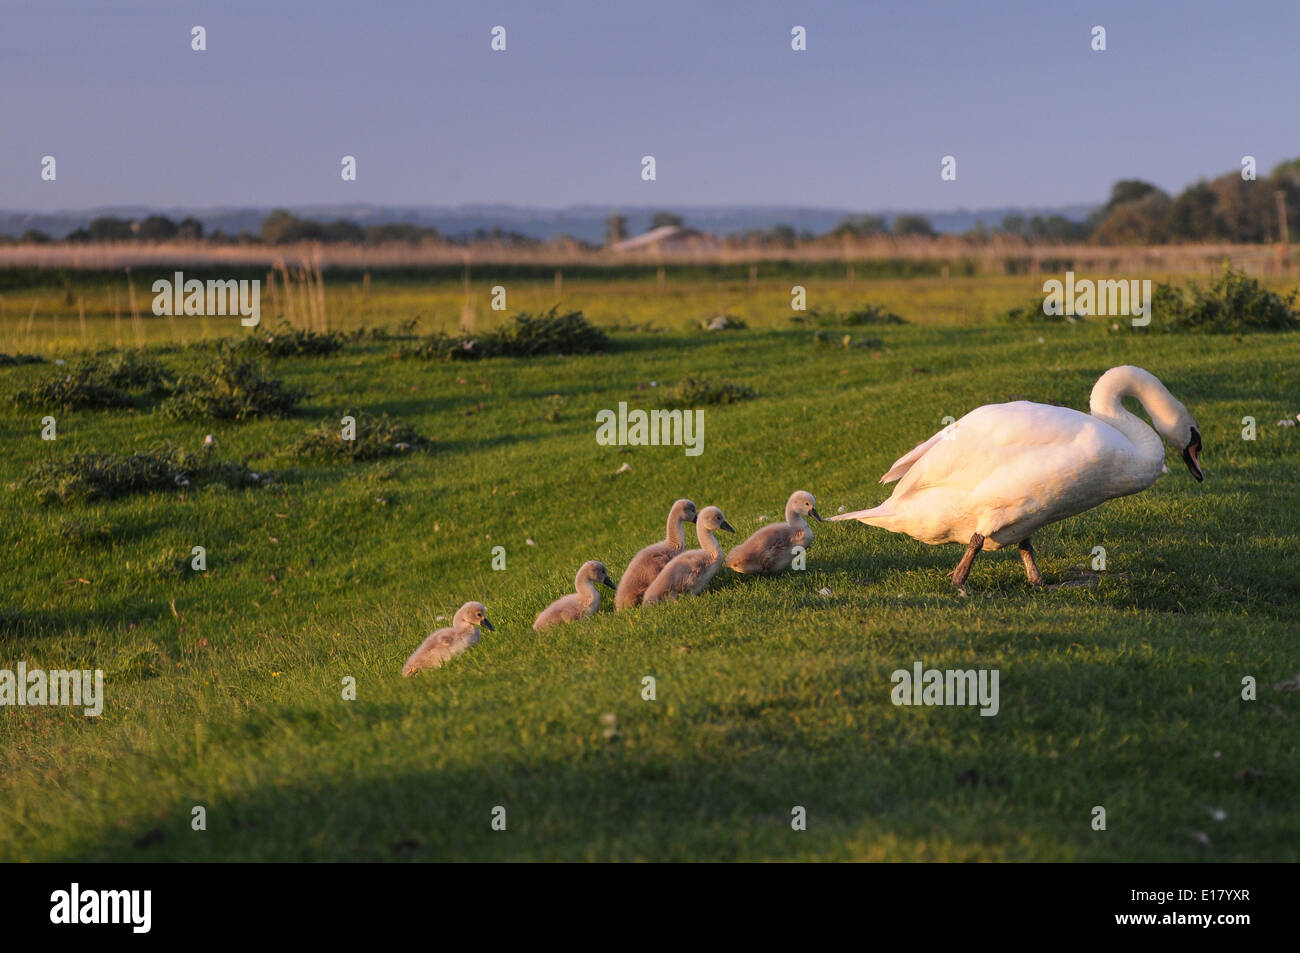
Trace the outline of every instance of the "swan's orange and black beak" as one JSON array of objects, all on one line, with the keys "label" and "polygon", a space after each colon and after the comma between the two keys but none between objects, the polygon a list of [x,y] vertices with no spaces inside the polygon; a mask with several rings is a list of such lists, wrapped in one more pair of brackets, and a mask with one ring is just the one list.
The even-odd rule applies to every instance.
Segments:
[{"label": "swan's orange and black beak", "polygon": [[1199,482],[1203,481],[1203,472],[1199,464],[1199,457],[1202,447],[1200,432],[1195,428],[1191,429],[1191,439],[1182,454],[1184,462],[1195,479]]}]

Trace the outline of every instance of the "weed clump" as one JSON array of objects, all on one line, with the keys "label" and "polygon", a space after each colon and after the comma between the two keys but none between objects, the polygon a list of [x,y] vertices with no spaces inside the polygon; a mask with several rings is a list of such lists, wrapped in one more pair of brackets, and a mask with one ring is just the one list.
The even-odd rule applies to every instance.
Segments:
[{"label": "weed clump", "polygon": [[45,358],[37,355],[32,355],[17,353],[14,354],[0,353],[0,366],[14,366],[41,363],[45,363]]},{"label": "weed clump", "polygon": [[106,383],[127,391],[156,392],[165,388],[169,371],[159,361],[130,352],[108,355],[97,355],[87,359],[79,365],[86,368],[85,373],[102,378]]},{"label": "weed clump", "polygon": [[746,386],[729,382],[689,378],[664,391],[663,401],[669,406],[683,407],[709,405],[729,404],[751,399],[757,396],[754,390]]},{"label": "weed clump", "polygon": [[46,460],[37,465],[26,479],[25,485],[34,491],[37,501],[43,504],[115,499],[136,494],[167,490],[178,491],[196,484],[217,483],[233,488],[262,485],[268,482],[266,476],[252,472],[246,465],[227,461],[215,461],[205,455],[187,451],[170,444],[161,444],[153,448],[124,455],[94,452],[80,452],[62,460]]},{"label": "weed clump", "polygon": [[432,444],[407,423],[386,414],[374,415],[360,411],[353,416],[355,429],[351,439],[344,439],[345,428],[336,420],[326,420],[305,434],[294,447],[294,454],[300,457],[334,456],[352,460],[371,460],[429,448]]},{"label": "weed clump", "polygon": [[590,323],[580,310],[559,315],[558,306],[540,314],[520,313],[510,325],[484,334],[455,336],[435,334],[416,346],[399,352],[399,357],[448,360],[473,360],[490,357],[527,357],[545,355],[572,355],[594,353],[609,348],[609,338],[605,331]]},{"label": "weed clump", "polygon": [[1297,294],[1294,290],[1283,296],[1264,288],[1257,280],[1229,267],[1206,288],[1194,282],[1184,289],[1162,282],[1153,289],[1151,305],[1152,325],[1166,332],[1211,333],[1295,330],[1300,327],[1300,314],[1295,307]]},{"label": "weed clump", "polygon": [[290,415],[307,395],[305,390],[284,385],[279,379],[268,377],[258,362],[240,356],[238,347],[223,343],[212,368],[203,373],[188,375],[177,380],[170,396],[160,405],[160,410],[170,418],[180,420],[200,419],[243,420],[258,418],[278,419]]},{"label": "weed clump", "polygon": [[256,333],[243,341],[241,348],[272,358],[307,356],[323,357],[331,355],[343,349],[347,336],[338,332],[318,332],[308,329],[298,329],[284,322],[273,331]]},{"label": "weed clump", "polygon": [[80,360],[65,373],[49,378],[15,394],[16,402],[28,406],[47,407],[51,406],[66,409],[129,407],[132,402],[129,392],[157,392],[165,387],[167,370],[161,363],[153,359],[127,352],[110,356],[96,355]]},{"label": "weed clump", "polygon": [[15,403],[30,407],[71,409],[116,408],[131,406],[131,397],[123,390],[100,382],[68,374],[48,379],[14,394]]}]

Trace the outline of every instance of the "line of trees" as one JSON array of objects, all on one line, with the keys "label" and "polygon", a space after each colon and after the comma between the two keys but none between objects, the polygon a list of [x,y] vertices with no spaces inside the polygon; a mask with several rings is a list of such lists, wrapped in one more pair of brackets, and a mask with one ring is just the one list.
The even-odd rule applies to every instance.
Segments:
[{"label": "line of trees", "polygon": [[1095,215],[1091,237],[1103,244],[1146,244],[1196,241],[1256,243],[1281,240],[1277,198],[1279,192],[1286,207],[1293,216],[1300,207],[1300,158],[1279,164],[1267,177],[1244,180],[1239,172],[1228,173],[1209,181],[1202,180],[1172,197],[1152,184],[1141,180],[1123,180],[1114,184],[1108,203]]},{"label": "line of trees", "polygon": [[[175,240],[205,240],[214,243],[263,244],[282,244],[309,242],[370,245],[397,242],[416,244],[426,241],[440,241],[452,244],[491,242],[519,247],[531,247],[543,243],[537,238],[501,228],[478,229],[467,235],[444,238],[435,228],[397,222],[363,226],[353,221],[342,219],[324,223],[295,215],[287,210],[277,209],[269,213],[256,233],[245,230],[231,236],[219,230],[205,235],[202,223],[189,216],[178,222],[157,214],[137,221],[103,215],[68,234],[66,241],[74,243],[125,242],[161,242]],[[43,244],[53,242],[52,236],[38,230],[28,230],[19,240],[24,243]]]},{"label": "line of trees", "polygon": [[[163,215],[152,215],[137,221],[107,216],[97,217],[86,226],[76,229],[67,236],[66,240],[72,242],[115,242],[136,240],[140,241],[195,240],[203,238],[204,228],[202,223],[191,217],[186,217],[178,223]],[[50,241],[49,237],[37,231],[30,231],[26,235],[35,236],[37,241]]]},{"label": "line of trees", "polygon": [[[1008,215],[993,229],[980,224],[966,233],[967,238],[983,241],[995,236],[1013,236],[1032,242],[1093,242],[1106,245],[1202,242],[1259,243],[1281,240],[1277,198],[1278,192],[1293,219],[1290,224],[1300,230],[1300,158],[1278,164],[1267,177],[1243,178],[1240,172],[1229,173],[1208,181],[1198,181],[1174,197],[1144,180],[1128,179],[1114,183],[1107,203],[1083,221],[1074,221],[1059,215],[1035,216]],[[898,216],[890,230],[881,216],[863,215],[846,218],[829,234],[858,236],[934,234],[927,221],[919,216]]]},{"label": "line of trees", "polygon": [[[1058,215],[1006,215],[998,225],[989,227],[980,222],[963,236],[981,242],[998,236],[1018,238],[1030,242],[1076,243],[1089,242],[1108,245],[1184,243],[1261,243],[1281,240],[1277,197],[1279,193],[1292,218],[1290,226],[1300,234],[1300,158],[1278,164],[1266,177],[1244,178],[1240,172],[1229,173],[1208,181],[1199,181],[1173,197],[1146,180],[1124,179],[1114,184],[1107,202],[1081,222]],[[863,214],[846,217],[824,237],[866,238],[890,235],[901,237],[931,237],[937,234],[927,217],[912,214],[895,216],[892,222],[880,215]],[[763,229],[753,229],[728,237],[728,242],[789,247],[821,237],[782,224]],[[682,224],[680,218],[661,211],[655,215],[654,224]],[[610,237],[623,233],[626,220],[619,216],[610,218]]]},{"label": "line of trees", "polygon": [[[981,222],[964,236],[977,241],[1008,235],[1032,242],[1093,242],[1101,244],[1152,244],[1194,242],[1259,243],[1280,240],[1277,194],[1297,218],[1291,223],[1300,231],[1300,158],[1281,163],[1265,177],[1245,179],[1239,171],[1193,184],[1174,197],[1144,180],[1128,179],[1116,182],[1105,205],[1081,222],[1058,215],[1028,217],[1012,214],[990,229]],[[73,243],[195,241],[276,244],[311,242],[369,245],[396,242],[418,243],[433,241],[464,245],[487,242],[523,248],[544,244],[540,239],[502,228],[480,229],[468,235],[444,237],[435,228],[403,223],[363,225],[344,219],[321,223],[278,208],[267,215],[257,233],[242,231],[232,237],[218,230],[205,236],[203,223],[189,216],[177,222],[157,214],[135,221],[105,215],[70,233],[66,240]],[[932,237],[937,234],[930,221],[922,215],[898,215],[890,222],[878,214],[849,215],[823,237],[784,223],[728,236],[728,243],[789,247],[823,238],[867,238],[877,236]],[[606,222],[606,245],[628,238],[626,218],[614,212]],[[681,216],[663,210],[654,214],[650,227],[685,226]],[[41,245],[54,240],[48,234],[30,229],[19,241]],[[553,241],[589,248],[596,246],[562,235]]]}]

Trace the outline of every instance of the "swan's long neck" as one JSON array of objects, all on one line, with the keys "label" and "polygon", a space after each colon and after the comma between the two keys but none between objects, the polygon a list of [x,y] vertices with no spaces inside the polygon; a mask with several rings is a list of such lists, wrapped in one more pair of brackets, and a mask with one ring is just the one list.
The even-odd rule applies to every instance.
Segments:
[{"label": "swan's long neck", "polygon": [[1093,416],[1106,422],[1122,433],[1134,447],[1134,473],[1142,478],[1149,476],[1148,485],[1160,474],[1163,465],[1165,453],[1161,438],[1153,428],[1124,407],[1122,400],[1126,395],[1136,398],[1155,421],[1173,399],[1155,376],[1137,368],[1125,367],[1113,369],[1102,376],[1094,387],[1090,397],[1090,411]]},{"label": "swan's long neck", "polygon": [[683,548],[684,544],[684,538],[682,532],[682,514],[675,508],[670,513],[667,521],[666,540],[674,549],[679,550]]},{"label": "swan's long neck", "polygon": [[786,521],[801,537],[806,536],[811,537],[811,528],[803,515],[793,508],[793,505],[788,505],[786,511]]},{"label": "swan's long neck", "polygon": [[579,598],[580,603],[584,608],[593,604],[599,606],[600,593],[593,580],[580,574],[575,579],[575,590]]},{"label": "swan's long neck", "polygon": [[703,550],[709,554],[712,560],[718,560],[721,556],[721,549],[715,536],[712,530],[707,529],[701,524],[697,524],[697,537]]}]

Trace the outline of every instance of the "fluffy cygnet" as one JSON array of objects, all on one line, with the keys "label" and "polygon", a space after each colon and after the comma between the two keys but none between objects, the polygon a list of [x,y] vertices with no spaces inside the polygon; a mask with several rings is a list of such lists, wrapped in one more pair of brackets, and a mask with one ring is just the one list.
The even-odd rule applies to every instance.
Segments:
[{"label": "fluffy cygnet", "polygon": [[487,618],[485,606],[478,602],[467,602],[455,613],[452,626],[440,629],[429,635],[407,660],[403,668],[403,676],[408,677],[423,669],[439,667],[452,657],[461,654],[480,640],[479,626],[495,631],[494,627]]},{"label": "fluffy cygnet", "polygon": [[579,620],[595,613],[600,605],[600,593],[596,585],[602,583],[613,589],[615,585],[602,562],[592,560],[584,563],[575,576],[575,592],[556,600],[538,615],[533,625],[534,630],[539,631],[549,626]]},{"label": "fluffy cygnet", "polygon": [[704,590],[722,565],[724,555],[714,535],[714,530],[734,531],[718,507],[710,505],[699,512],[696,524],[701,549],[685,551],[670,560],[644,594],[643,604],[648,605],[660,601],[672,600],[683,594],[697,595]]},{"label": "fluffy cygnet", "polygon": [[615,596],[615,609],[620,610],[636,606],[640,603],[646,590],[670,560],[684,550],[682,523],[687,522],[694,523],[697,517],[696,504],[688,499],[678,499],[668,513],[666,538],[644,548],[637,553],[624,571]]},{"label": "fluffy cygnet", "polygon": [[790,496],[785,509],[786,522],[771,524],[760,529],[731,551],[726,562],[733,571],[752,574],[769,574],[783,571],[791,565],[794,547],[798,546],[807,549],[812,545],[813,533],[804,516],[809,515],[821,522],[813,496],[805,491],[796,491]]}]

